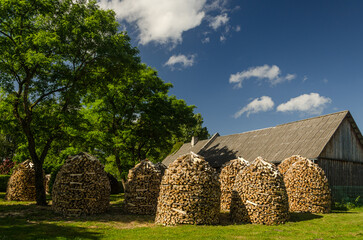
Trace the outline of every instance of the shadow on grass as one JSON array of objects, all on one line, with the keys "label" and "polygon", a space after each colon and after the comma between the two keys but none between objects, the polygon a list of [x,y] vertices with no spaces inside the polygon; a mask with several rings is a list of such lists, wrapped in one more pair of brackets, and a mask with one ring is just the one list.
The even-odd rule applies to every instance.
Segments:
[{"label": "shadow on grass", "polygon": [[74,239],[86,239],[97,240],[101,238],[101,233],[91,231],[87,228],[70,226],[63,226],[54,224],[44,223],[40,223],[34,222],[24,219],[10,218],[12,219],[0,219],[0,239],[53,239],[57,238]]},{"label": "shadow on grass", "polygon": [[299,222],[306,221],[310,220],[323,218],[323,216],[318,215],[310,213],[290,213],[290,217],[289,222]]}]

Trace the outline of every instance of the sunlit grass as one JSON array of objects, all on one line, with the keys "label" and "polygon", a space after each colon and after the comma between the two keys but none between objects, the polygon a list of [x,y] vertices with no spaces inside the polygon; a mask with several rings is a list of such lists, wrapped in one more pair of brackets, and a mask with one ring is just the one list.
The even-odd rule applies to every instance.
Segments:
[{"label": "sunlit grass", "polygon": [[284,225],[274,226],[269,226],[246,224],[238,225],[232,224],[226,214],[222,214],[221,224],[216,226],[184,226],[166,227],[153,225],[154,216],[142,216],[126,214],[122,209],[123,194],[111,195],[111,205],[109,211],[103,214],[91,216],[84,216],[77,218],[66,218],[53,212],[50,206],[42,207],[35,205],[35,202],[17,202],[4,200],[5,193],[0,193],[0,240],[5,239],[140,239],[238,239],[363,239],[363,208],[359,208],[348,211],[335,211],[330,214],[292,214],[290,221]]}]

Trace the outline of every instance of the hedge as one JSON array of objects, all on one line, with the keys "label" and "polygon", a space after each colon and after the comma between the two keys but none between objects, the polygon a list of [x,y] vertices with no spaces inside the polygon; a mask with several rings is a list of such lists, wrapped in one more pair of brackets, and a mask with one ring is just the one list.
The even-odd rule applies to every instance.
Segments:
[{"label": "hedge", "polygon": [[10,179],[10,175],[0,175],[0,192],[6,192],[8,180]]}]

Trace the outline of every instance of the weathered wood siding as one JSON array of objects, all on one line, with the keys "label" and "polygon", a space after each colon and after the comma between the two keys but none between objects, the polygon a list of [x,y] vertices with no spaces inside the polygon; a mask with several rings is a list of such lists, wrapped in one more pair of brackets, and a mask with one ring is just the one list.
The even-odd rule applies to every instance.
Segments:
[{"label": "weathered wood siding", "polygon": [[345,118],[320,155],[318,159],[318,165],[322,167],[327,176],[331,186],[363,186],[363,147],[358,137],[349,121],[349,118]]},{"label": "weathered wood siding", "polygon": [[345,118],[331,139],[325,147],[319,157],[327,159],[333,159],[351,161],[359,162],[363,162],[363,147],[358,138],[357,135],[348,120],[348,118]]}]

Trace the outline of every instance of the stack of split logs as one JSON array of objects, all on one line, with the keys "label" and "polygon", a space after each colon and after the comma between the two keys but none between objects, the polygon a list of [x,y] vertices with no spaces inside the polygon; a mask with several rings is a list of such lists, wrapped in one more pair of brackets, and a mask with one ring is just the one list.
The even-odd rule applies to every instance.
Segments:
[{"label": "stack of split logs", "polygon": [[231,206],[232,198],[232,194],[233,188],[237,174],[247,166],[249,165],[249,162],[244,159],[239,157],[238,159],[232,160],[223,165],[222,168],[219,178],[221,186],[221,210],[224,211],[229,211]]},{"label": "stack of split logs", "polygon": [[8,183],[6,197],[7,200],[20,201],[36,201],[35,176],[35,171],[34,166],[30,159],[25,161],[25,162],[21,163],[14,169],[13,173],[10,178]]},{"label": "stack of split logs", "polygon": [[155,214],[156,212],[157,202],[159,194],[161,180],[165,170],[166,166],[162,163],[154,164],[148,160],[143,160],[133,168],[129,170],[128,178],[125,187],[125,207],[127,212],[138,214]]},{"label": "stack of split logs", "polygon": [[322,213],[329,213],[331,209],[331,193],[326,175],[322,169],[318,165],[307,159],[300,157],[300,159],[291,165],[286,172],[284,176],[284,179],[289,199],[289,204],[290,212],[299,212]]},{"label": "stack of split logs", "polygon": [[283,176],[285,175],[288,170],[291,166],[292,165],[296,162],[302,159],[303,159],[303,157],[299,155],[294,155],[284,160],[278,165],[278,169]]},{"label": "stack of split logs", "polygon": [[282,176],[274,165],[265,161],[259,156],[252,164],[244,168],[237,176],[234,188],[235,194],[234,193],[231,209],[231,216],[233,221],[240,222],[249,222],[253,223],[271,225],[284,223],[289,219],[288,206],[288,199]]},{"label": "stack of split logs", "polygon": [[105,212],[104,211],[108,208],[110,199],[110,183],[107,174],[104,170],[104,166],[94,157],[86,153],[80,153],[78,155],[68,158],[58,173],[54,185],[53,184],[52,197],[53,203],[52,207],[55,212],[60,213],[66,216],[75,216],[92,214]]},{"label": "stack of split logs", "polygon": [[155,222],[158,224],[168,225],[183,224],[216,224],[219,222],[220,202],[220,185],[216,171],[200,156],[190,153],[179,158],[169,165],[162,180]]}]

